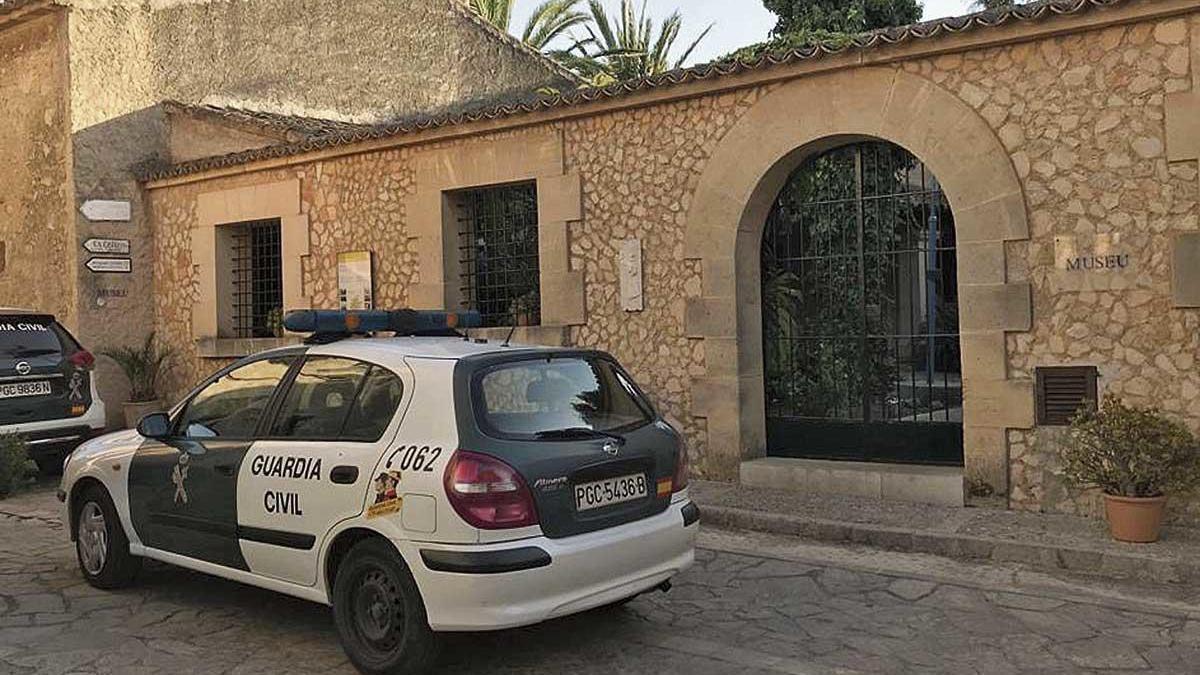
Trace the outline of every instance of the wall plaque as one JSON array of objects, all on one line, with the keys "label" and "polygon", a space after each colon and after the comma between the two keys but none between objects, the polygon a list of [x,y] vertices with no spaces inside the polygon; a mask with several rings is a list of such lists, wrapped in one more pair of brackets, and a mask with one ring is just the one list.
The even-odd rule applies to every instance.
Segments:
[{"label": "wall plaque", "polygon": [[337,265],[339,300],[340,308],[344,310],[367,310],[373,308],[373,274],[372,255],[370,251],[339,252]]},{"label": "wall plaque", "polygon": [[642,254],[641,243],[639,239],[627,239],[622,242],[619,250],[618,263],[620,278],[621,306],[624,311],[642,311],[644,307]]},{"label": "wall plaque", "polygon": [[1086,235],[1064,235],[1055,237],[1055,267],[1052,275],[1053,289],[1058,292],[1073,292],[1129,289],[1137,284],[1137,256],[1123,240],[1121,233],[1102,233]]}]

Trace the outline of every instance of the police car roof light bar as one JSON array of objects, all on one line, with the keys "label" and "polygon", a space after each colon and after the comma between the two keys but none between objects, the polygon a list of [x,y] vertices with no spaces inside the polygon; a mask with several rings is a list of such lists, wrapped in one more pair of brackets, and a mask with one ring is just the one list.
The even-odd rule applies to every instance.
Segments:
[{"label": "police car roof light bar", "polygon": [[287,313],[283,323],[287,331],[313,334],[313,336],[342,337],[380,332],[393,332],[399,336],[434,335],[452,334],[455,329],[478,327],[482,325],[482,318],[478,311],[451,312],[403,309],[390,311],[384,310],[298,310]]}]

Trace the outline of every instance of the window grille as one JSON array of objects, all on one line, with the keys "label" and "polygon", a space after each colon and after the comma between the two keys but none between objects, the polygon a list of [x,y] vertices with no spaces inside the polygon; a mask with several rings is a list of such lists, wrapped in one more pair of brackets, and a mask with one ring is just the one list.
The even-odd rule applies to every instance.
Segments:
[{"label": "window grille", "polygon": [[462,306],[480,312],[484,326],[538,325],[540,321],[539,258],[536,184],[529,183],[464,191],[458,194],[459,219],[459,253]]},{"label": "window grille", "polygon": [[238,338],[275,337],[281,324],[283,300],[281,262],[281,228],[279,218],[234,224],[232,253],[234,329]]}]

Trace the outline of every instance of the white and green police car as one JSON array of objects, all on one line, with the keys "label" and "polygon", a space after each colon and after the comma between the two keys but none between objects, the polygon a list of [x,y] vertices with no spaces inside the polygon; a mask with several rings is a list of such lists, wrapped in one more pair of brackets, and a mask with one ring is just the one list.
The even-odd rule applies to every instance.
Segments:
[{"label": "white and green police car", "polygon": [[[167,414],[149,415],[134,429],[104,436],[81,445],[67,461],[60,492],[84,577],[98,588],[114,588],[131,583],[146,557],[331,605],[340,639],[354,665],[368,673],[422,673],[436,657],[436,632],[493,630],[524,625],[607,605],[662,587],[692,563],[699,510],[687,497],[685,444],[613,358],[597,351],[515,346],[430,334],[477,320],[477,315],[401,311],[393,312],[294,312],[286,319],[289,329],[314,333],[308,344],[247,357],[213,375]],[[359,337],[387,329],[397,337]]]}]

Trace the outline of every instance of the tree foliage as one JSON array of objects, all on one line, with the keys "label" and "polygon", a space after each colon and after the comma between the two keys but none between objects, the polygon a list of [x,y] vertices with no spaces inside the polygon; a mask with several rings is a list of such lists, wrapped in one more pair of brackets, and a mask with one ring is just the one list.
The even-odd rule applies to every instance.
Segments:
[{"label": "tree foliage", "polygon": [[765,7],[779,17],[773,32],[775,37],[809,31],[826,31],[836,33],[856,33],[912,23],[920,20],[923,10],[919,0],[763,0]]},{"label": "tree foliage", "polygon": [[1070,481],[1082,487],[1096,487],[1111,495],[1130,497],[1154,497],[1169,493],[1193,491],[1200,483],[1200,451],[1192,434],[1182,423],[1164,417],[1158,410],[1125,405],[1119,398],[1108,396],[1098,410],[1082,409],[1072,421],[1068,437],[1060,450],[1063,475]]},{"label": "tree foliage", "polygon": [[589,0],[589,22],[583,24],[588,36],[568,49],[552,52],[553,56],[578,73],[592,84],[599,85],[663,73],[682,66],[712,29],[711,24],[679,53],[675,48],[681,33],[683,22],[679,11],[675,11],[656,26],[654,20],[647,15],[646,1],[636,13],[631,0],[621,0],[620,7],[615,16],[610,16],[600,0]]},{"label": "tree foliage", "polygon": [[[578,8],[582,0],[546,0],[537,6],[529,18],[520,36],[521,40],[536,50],[545,50],[552,41],[567,34],[571,29],[585,24],[589,19],[589,15]],[[470,0],[470,8],[482,18],[505,32],[511,32],[512,14],[515,0]]]}]

